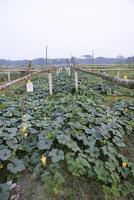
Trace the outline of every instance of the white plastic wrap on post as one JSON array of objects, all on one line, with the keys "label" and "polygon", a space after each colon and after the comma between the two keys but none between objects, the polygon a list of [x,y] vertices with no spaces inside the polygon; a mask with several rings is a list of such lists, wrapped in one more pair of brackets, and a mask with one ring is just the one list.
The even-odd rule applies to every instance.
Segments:
[{"label": "white plastic wrap on post", "polygon": [[10,76],[10,72],[8,72],[8,82],[10,82],[11,81]]},{"label": "white plastic wrap on post", "polygon": [[78,73],[79,72],[75,71],[75,86],[76,92],[78,89]]},{"label": "white plastic wrap on post", "polygon": [[52,74],[50,73],[48,74],[49,84],[49,94],[52,95]]},{"label": "white plastic wrap on post", "polygon": [[33,92],[33,85],[31,81],[29,79],[28,82],[26,84],[26,88],[27,92]]}]

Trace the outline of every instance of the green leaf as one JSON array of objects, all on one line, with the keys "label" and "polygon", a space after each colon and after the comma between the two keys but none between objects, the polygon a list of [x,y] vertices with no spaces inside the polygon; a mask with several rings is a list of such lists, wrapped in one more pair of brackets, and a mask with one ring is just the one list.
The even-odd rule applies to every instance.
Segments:
[{"label": "green leaf", "polygon": [[52,140],[49,139],[45,139],[45,137],[43,133],[42,133],[38,135],[39,139],[39,144],[38,142],[39,150],[41,150],[50,149],[52,145]]},{"label": "green leaf", "polygon": [[131,171],[134,178],[134,165],[133,164]]},{"label": "green leaf", "polygon": [[7,144],[9,148],[16,150],[17,149],[19,144],[18,145],[18,140],[15,138],[12,139],[8,141],[6,141],[6,145]]},{"label": "green leaf", "polygon": [[61,150],[56,149],[52,149],[49,153],[49,155],[51,158],[53,163],[57,162],[61,160],[64,160],[64,152]]},{"label": "green leaf", "polygon": [[66,159],[68,166],[69,171],[75,176],[85,175],[87,173],[91,167],[91,166],[88,161],[87,162],[86,156],[82,155],[84,154],[79,154],[77,158],[75,160],[73,156],[75,155],[69,153],[67,154],[66,155]]},{"label": "green leaf", "polygon": [[65,144],[63,145],[68,144],[66,143],[70,141],[70,137],[66,135],[60,134],[62,135],[58,135],[57,137],[57,141],[58,139],[59,144]]},{"label": "green leaf", "polygon": [[32,116],[28,114],[26,114],[22,116],[22,121],[24,122],[28,121],[32,119]]},{"label": "green leaf", "polygon": [[41,173],[41,167],[39,163],[37,166],[36,164],[36,167],[34,169],[34,174],[36,177],[40,177]]},{"label": "green leaf", "polygon": [[105,169],[105,163],[103,161],[99,160],[98,159],[95,163],[94,170],[97,175],[98,179],[99,179],[105,182],[106,183],[110,181],[110,172],[109,171]]},{"label": "green leaf", "polygon": [[6,128],[6,130],[10,133],[15,136],[17,132],[17,128]]},{"label": "green leaf", "polygon": [[6,159],[7,161],[9,157],[10,159],[11,154],[11,151],[9,149],[5,148],[3,149],[1,149],[0,152],[0,160],[5,161]]},{"label": "green leaf", "polygon": [[19,172],[24,170],[25,169],[24,162],[23,161],[18,159],[13,159],[15,160],[11,160],[13,161],[7,165],[7,169],[14,174],[18,173]]},{"label": "green leaf", "polygon": [[115,137],[114,136],[113,141],[117,146],[121,147],[125,147],[126,146],[121,138],[117,137]]},{"label": "green leaf", "polygon": [[35,152],[34,152],[31,158],[31,163],[34,165],[36,165],[40,163],[40,157],[39,153]]},{"label": "green leaf", "polygon": [[111,191],[115,196],[120,197],[120,190],[118,186],[117,185],[113,185],[111,189]]},{"label": "green leaf", "polygon": [[62,186],[65,181],[64,176],[63,178],[62,174],[57,171],[54,175],[53,177],[50,173],[51,172],[46,172],[41,175],[41,179],[44,184],[44,185],[47,190],[47,192],[51,193],[55,193],[56,194],[60,192],[62,188]]},{"label": "green leaf", "polygon": [[80,149],[75,141],[71,140],[68,142],[67,143],[68,148],[75,152],[80,151]]},{"label": "green leaf", "polygon": [[5,183],[1,184],[0,185],[0,199],[3,200],[8,200],[9,198],[9,186]]},{"label": "green leaf", "polygon": [[57,172],[56,172],[54,176],[54,193],[56,193],[56,194],[60,192],[62,188],[62,184],[66,181],[65,180],[61,173]]}]

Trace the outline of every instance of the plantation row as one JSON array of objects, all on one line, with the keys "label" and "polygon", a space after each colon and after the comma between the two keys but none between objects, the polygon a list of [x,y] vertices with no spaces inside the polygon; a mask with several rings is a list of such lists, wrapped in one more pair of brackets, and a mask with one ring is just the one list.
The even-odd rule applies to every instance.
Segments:
[{"label": "plantation row", "polygon": [[13,87],[12,90],[7,90],[0,98],[0,115],[2,116],[0,122],[0,166],[1,192],[0,194],[3,199],[9,195],[7,182],[16,180],[18,174],[28,168],[32,169],[34,176],[42,181],[47,191],[47,192],[60,193],[66,182],[63,171],[65,170],[73,175],[78,177],[82,176],[95,179],[103,185],[105,196],[112,192],[116,195],[121,196],[133,195],[132,192],[134,188],[134,163],[125,156],[125,152],[127,148],[125,144],[125,139],[134,133],[134,103],[130,102],[122,101],[112,104],[111,108],[104,104],[104,100],[107,95],[117,96],[125,96],[134,97],[134,92],[120,87],[85,74],[79,73],[79,89],[77,93],[75,91],[74,76],[73,72],[69,77],[65,71],[57,76],[53,74],[53,95],[49,97],[47,78],[43,75],[39,75],[32,80],[34,87],[34,93],[26,93],[24,85]]}]

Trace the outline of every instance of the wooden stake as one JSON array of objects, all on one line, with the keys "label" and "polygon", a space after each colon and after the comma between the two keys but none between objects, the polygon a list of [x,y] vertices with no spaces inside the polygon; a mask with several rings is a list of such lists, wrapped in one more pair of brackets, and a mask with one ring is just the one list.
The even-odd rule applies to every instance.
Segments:
[{"label": "wooden stake", "polygon": [[78,73],[79,72],[75,71],[75,88],[77,92],[78,90]]},{"label": "wooden stake", "polygon": [[47,55],[48,49],[46,44],[46,66],[48,64],[48,60]]},{"label": "wooden stake", "polygon": [[49,86],[49,94],[52,95],[52,74],[50,73],[48,74]]},{"label": "wooden stake", "polygon": [[120,71],[117,71],[117,77],[120,78]]},{"label": "wooden stake", "polygon": [[10,82],[11,81],[10,76],[10,72],[8,72],[8,82]]},{"label": "wooden stake", "polygon": [[68,69],[68,74],[70,77],[70,66]]}]

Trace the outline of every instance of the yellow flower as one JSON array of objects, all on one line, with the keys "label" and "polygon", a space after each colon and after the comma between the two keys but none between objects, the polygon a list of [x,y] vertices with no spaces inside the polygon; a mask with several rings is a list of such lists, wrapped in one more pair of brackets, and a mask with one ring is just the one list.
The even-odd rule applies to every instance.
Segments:
[{"label": "yellow flower", "polygon": [[125,74],[124,79],[127,79],[127,76]]},{"label": "yellow flower", "polygon": [[127,163],[125,162],[123,162],[122,165],[123,168],[126,168],[127,167]]},{"label": "yellow flower", "polygon": [[46,166],[46,157],[43,155],[42,154],[41,161],[44,166]]},{"label": "yellow flower", "polygon": [[125,112],[129,111],[127,110],[129,109],[125,108]]},{"label": "yellow flower", "polygon": [[3,164],[0,164],[0,170],[4,167]]},{"label": "yellow flower", "polygon": [[28,132],[24,132],[24,137],[27,138],[28,134]]},{"label": "yellow flower", "polygon": [[25,138],[27,138],[28,134],[28,130],[26,126],[23,126],[22,131],[24,135]]},{"label": "yellow flower", "polygon": [[24,126],[22,130],[24,132],[28,129]]}]

